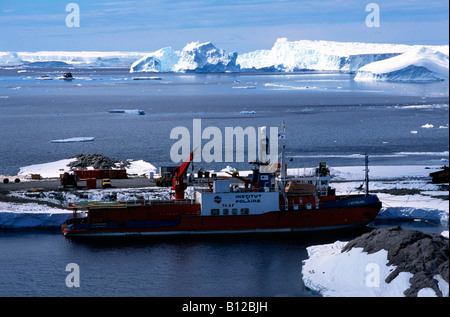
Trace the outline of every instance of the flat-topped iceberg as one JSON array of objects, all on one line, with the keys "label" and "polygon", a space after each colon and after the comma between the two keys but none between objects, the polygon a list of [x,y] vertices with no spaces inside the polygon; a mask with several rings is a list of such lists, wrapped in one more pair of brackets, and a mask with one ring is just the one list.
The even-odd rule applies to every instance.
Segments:
[{"label": "flat-topped iceberg", "polygon": [[238,53],[228,53],[221,49],[216,48],[211,42],[206,43],[192,42],[184,47],[181,51],[176,51],[170,47],[164,48],[149,54],[134,62],[130,68],[130,72],[218,72],[237,72],[241,69],[236,63]]},{"label": "flat-topped iceberg", "polygon": [[[304,70],[343,71],[354,72],[365,65],[381,60],[394,57],[403,53],[415,46],[400,44],[387,44],[371,43],[351,42],[317,41],[306,40],[296,41],[289,41],[285,38],[279,38],[270,50],[259,50],[239,55],[238,59],[238,63],[244,71],[279,71],[288,72]],[[448,56],[448,45],[443,46],[426,46],[442,52]]]},{"label": "flat-topped iceberg", "polygon": [[388,59],[371,63],[360,68],[355,77],[355,81],[429,81],[444,80],[449,78],[449,56],[437,50],[425,47],[415,47],[402,54]]}]

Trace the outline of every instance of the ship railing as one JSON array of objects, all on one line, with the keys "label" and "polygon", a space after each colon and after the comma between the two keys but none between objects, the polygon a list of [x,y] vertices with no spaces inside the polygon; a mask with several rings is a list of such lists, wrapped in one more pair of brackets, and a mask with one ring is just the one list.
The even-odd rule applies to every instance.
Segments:
[{"label": "ship railing", "polygon": [[[253,188],[248,188],[240,187],[230,188],[229,193],[242,193],[261,192],[275,192],[277,191],[275,187],[273,186],[271,187],[261,187],[257,189]],[[213,189],[205,188],[196,188],[195,191],[201,193],[213,193],[214,191]]]},{"label": "ship railing", "polygon": [[176,205],[195,204],[196,202],[195,200],[189,199],[183,199],[181,200],[136,200],[126,201],[126,206],[137,206],[142,205],[140,206],[151,205]]},{"label": "ship railing", "polygon": [[159,204],[157,205],[174,204],[196,204],[196,201],[192,199],[183,199],[181,200],[153,200],[149,201],[150,203],[154,205]]}]

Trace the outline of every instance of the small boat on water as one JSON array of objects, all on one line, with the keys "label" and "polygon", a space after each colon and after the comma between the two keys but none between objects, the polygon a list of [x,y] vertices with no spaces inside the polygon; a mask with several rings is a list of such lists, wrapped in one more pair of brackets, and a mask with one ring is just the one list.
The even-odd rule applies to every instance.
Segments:
[{"label": "small boat on water", "polygon": [[[207,177],[206,185],[194,189],[194,195],[189,199],[185,198],[187,171],[193,159],[194,151],[185,162],[175,169],[171,184],[175,199],[165,200],[99,201],[72,203],[73,217],[65,222],[61,228],[64,235],[68,237],[87,237],[141,235],[173,235],[262,233],[325,230],[359,227],[364,226],[375,219],[383,205],[376,195],[369,194],[368,185],[368,160],[366,156],[366,194],[350,195],[336,195],[335,189],[330,186],[331,175],[325,163],[320,163],[314,174],[306,176],[286,176],[286,167],[283,150],[280,163],[272,163],[272,169],[266,164],[259,162],[253,162],[254,166],[250,178],[241,177],[236,173],[228,173],[229,177]],[[237,186],[236,182],[242,182],[243,186]]]},{"label": "small boat on water", "polygon": [[60,77],[57,78],[59,79],[69,81],[73,80],[74,78],[71,72],[67,72],[65,73]]}]

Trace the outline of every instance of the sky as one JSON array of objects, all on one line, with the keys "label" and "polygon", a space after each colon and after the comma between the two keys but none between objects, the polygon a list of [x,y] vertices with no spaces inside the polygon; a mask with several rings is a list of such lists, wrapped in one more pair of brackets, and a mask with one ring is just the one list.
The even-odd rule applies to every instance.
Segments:
[{"label": "sky", "polygon": [[[405,44],[449,44],[449,5],[448,0],[286,0],[141,0],[137,1],[91,0],[0,0],[0,51],[122,51],[151,52],[167,46],[180,49],[192,41],[211,42],[217,47],[230,51],[241,53],[262,49],[270,49],[278,38],[286,38],[290,41],[307,40],[327,40],[347,42],[394,43]],[[366,20],[368,15],[377,13],[365,8],[370,2],[378,5],[379,27],[367,27]],[[65,11],[69,3],[75,3],[79,9],[79,26],[68,27],[75,21],[72,10]],[[69,18],[69,25],[65,22]]]}]

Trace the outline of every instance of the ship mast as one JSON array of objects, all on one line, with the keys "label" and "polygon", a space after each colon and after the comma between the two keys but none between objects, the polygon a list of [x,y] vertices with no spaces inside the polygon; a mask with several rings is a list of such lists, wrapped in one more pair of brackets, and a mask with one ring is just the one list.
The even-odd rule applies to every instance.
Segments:
[{"label": "ship mast", "polygon": [[285,158],[285,133],[286,135],[285,126],[285,121],[283,121],[281,132],[280,131],[279,137],[282,141],[281,165],[280,167],[281,169],[280,173],[281,179],[281,183],[283,192],[284,192],[285,184],[286,173]]},{"label": "ship mast", "polygon": [[368,154],[365,154],[365,195],[368,196],[369,194],[369,168],[368,166],[369,162],[369,158]]}]

